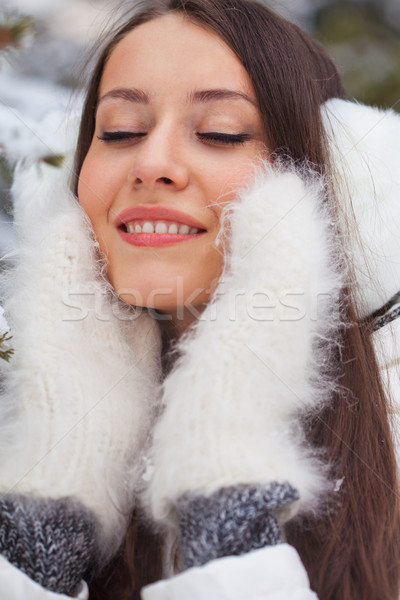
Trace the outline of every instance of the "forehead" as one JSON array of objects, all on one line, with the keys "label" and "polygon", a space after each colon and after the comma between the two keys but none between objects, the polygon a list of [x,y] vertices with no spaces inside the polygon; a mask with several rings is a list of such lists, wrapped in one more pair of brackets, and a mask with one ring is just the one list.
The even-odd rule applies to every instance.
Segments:
[{"label": "forehead", "polygon": [[174,90],[176,94],[187,89],[214,88],[231,88],[245,93],[256,100],[248,74],[239,60],[222,39],[212,32],[196,24],[191,23],[181,15],[170,14],[155,19],[138,27],[125,36],[112,52],[105,67],[100,87],[100,96],[116,87],[133,87],[147,90]]}]

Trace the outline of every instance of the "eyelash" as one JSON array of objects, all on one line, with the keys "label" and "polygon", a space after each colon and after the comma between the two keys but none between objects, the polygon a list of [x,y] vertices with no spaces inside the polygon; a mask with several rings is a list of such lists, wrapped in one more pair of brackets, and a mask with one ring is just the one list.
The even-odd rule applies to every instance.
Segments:
[{"label": "eyelash", "polygon": [[[243,144],[250,139],[250,135],[245,133],[235,134],[229,134],[217,132],[209,132],[205,133],[195,133],[199,140],[214,145],[234,146]],[[99,140],[108,143],[115,143],[133,140],[137,140],[145,136],[145,133],[136,133],[120,131],[111,131],[109,132],[104,132],[101,136],[97,136]]]},{"label": "eyelash", "polygon": [[122,142],[130,140],[139,139],[147,134],[143,133],[137,133],[121,131],[109,131],[111,132],[105,131],[101,136],[97,136],[100,141],[107,142]]},{"label": "eyelash", "polygon": [[196,134],[199,139],[206,142],[214,144],[229,145],[241,145],[250,139],[249,135],[245,133],[235,134],[230,134],[215,132],[209,132],[205,133],[198,133]]}]

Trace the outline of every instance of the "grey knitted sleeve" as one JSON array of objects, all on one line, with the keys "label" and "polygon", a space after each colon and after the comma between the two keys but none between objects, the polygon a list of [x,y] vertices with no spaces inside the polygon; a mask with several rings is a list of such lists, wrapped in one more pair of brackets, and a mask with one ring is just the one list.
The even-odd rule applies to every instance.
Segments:
[{"label": "grey knitted sleeve", "polygon": [[72,596],[76,595],[80,582],[96,560],[98,523],[94,515],[81,504],[72,499],[66,498],[55,500],[12,495],[0,495],[0,553],[11,563],[43,587],[51,591]]},{"label": "grey knitted sleeve", "polygon": [[202,496],[192,493],[181,496],[175,504],[178,512],[184,568],[202,565],[211,560],[226,556],[243,554],[255,549],[284,542],[274,511],[300,498],[297,492],[289,483],[273,483],[267,487],[242,485],[224,488],[209,496]]}]

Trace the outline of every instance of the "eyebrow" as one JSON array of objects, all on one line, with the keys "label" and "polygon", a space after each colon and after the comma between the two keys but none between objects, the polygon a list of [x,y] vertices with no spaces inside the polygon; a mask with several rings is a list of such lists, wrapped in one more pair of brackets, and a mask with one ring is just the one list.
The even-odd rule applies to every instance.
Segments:
[{"label": "eyebrow", "polygon": [[102,96],[98,101],[98,105],[105,100],[109,98],[114,99],[121,99],[125,101],[136,103],[149,104],[150,100],[149,96],[144,91],[134,88],[117,88],[111,90]]},{"label": "eyebrow", "polygon": [[249,96],[242,92],[221,88],[223,89],[216,89],[202,90],[194,91],[189,94],[189,101],[192,103],[202,103],[215,101],[232,100],[244,100],[248,102],[257,107],[257,103],[249,97]]},{"label": "eyebrow", "polygon": [[[188,101],[191,103],[204,103],[216,101],[233,100],[245,100],[257,108],[257,103],[246,94],[242,92],[223,88],[217,89],[195,90],[188,94]],[[148,104],[150,103],[150,98],[148,94],[142,90],[134,88],[116,88],[106,93],[99,99],[98,104],[109,98],[114,99],[120,99],[124,101],[135,103]]]}]

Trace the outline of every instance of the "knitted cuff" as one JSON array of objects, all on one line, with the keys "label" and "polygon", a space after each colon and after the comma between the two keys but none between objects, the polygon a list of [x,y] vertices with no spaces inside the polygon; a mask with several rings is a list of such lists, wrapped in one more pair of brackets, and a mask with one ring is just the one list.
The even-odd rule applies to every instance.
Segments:
[{"label": "knitted cuff", "polygon": [[96,558],[98,524],[95,516],[82,505],[74,500],[68,498],[56,500],[10,495],[1,495],[0,500],[0,553],[11,563],[44,588],[65,595],[75,596],[83,577]]},{"label": "knitted cuff", "polygon": [[242,485],[224,488],[207,497],[188,493],[179,498],[175,504],[178,512],[184,568],[202,565],[211,560],[225,556],[238,555],[269,545],[273,545],[283,542],[282,534],[274,513],[275,510],[300,498],[298,492],[288,483],[281,484],[274,482],[267,488]]}]

